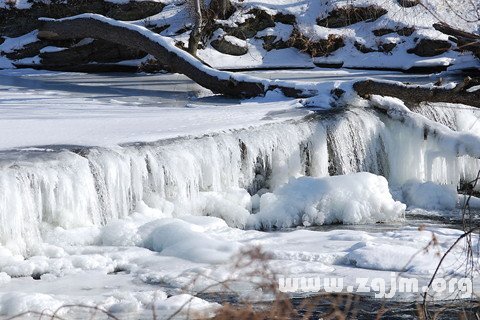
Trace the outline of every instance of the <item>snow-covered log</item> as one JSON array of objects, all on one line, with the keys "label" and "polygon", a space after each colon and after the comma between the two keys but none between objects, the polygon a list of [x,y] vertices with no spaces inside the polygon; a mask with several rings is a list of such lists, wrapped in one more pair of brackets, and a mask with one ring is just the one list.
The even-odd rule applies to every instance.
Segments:
[{"label": "snow-covered log", "polygon": [[416,105],[422,102],[437,102],[456,103],[468,105],[475,107],[480,108],[480,90],[469,90],[470,82],[467,77],[465,81],[454,86],[415,85],[407,85],[399,82],[366,80],[354,83],[353,88],[361,97],[367,97],[370,95],[378,95],[394,97],[402,100],[408,105]]},{"label": "snow-covered log", "polygon": [[239,97],[251,97],[264,95],[267,91],[279,89],[287,96],[296,98],[312,96],[316,92],[310,92],[297,88],[293,85],[285,86],[279,82],[214,69],[206,65],[188,53],[176,46],[175,41],[170,38],[162,36],[143,27],[119,21],[95,14],[84,14],[62,19],[40,19],[43,21],[38,37],[46,39],[69,39],[90,38],[101,39],[115,43],[138,48],[154,56],[163,64],[169,66],[172,71],[183,74],[202,86],[216,93]]},{"label": "snow-covered log", "polygon": [[[96,14],[84,14],[62,19],[42,19],[43,23],[38,36],[42,38],[53,39],[68,39],[91,38],[100,39],[127,46],[138,48],[156,57],[162,64],[167,65],[173,72],[182,73],[200,85],[216,93],[239,97],[252,97],[264,95],[267,91],[279,89],[287,96],[297,98],[314,96],[318,91],[314,87],[306,85],[299,85],[294,82],[263,79],[242,74],[217,70],[206,65],[193,56],[176,46],[174,39],[159,35],[141,26],[115,20]],[[380,82],[371,80],[357,81],[353,87],[361,97],[365,97],[374,94],[396,97],[408,104],[417,104],[423,101],[436,102],[462,103],[476,107],[480,107],[480,90],[468,91],[465,82],[454,87],[414,86],[391,82]]]}]

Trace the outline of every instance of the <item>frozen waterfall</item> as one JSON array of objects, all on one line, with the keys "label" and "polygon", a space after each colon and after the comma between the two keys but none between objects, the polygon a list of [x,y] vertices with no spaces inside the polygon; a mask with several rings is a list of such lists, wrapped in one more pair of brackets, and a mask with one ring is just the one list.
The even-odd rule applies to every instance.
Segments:
[{"label": "frozen waterfall", "polygon": [[[125,217],[134,211],[155,210],[166,216],[195,215],[214,215],[222,218],[231,226],[244,227],[237,217],[248,215],[255,210],[255,194],[278,188],[292,177],[337,175],[365,171],[385,176],[391,185],[400,185],[411,179],[449,184],[459,186],[462,181],[472,179],[480,168],[480,161],[443,152],[439,142],[424,136],[423,130],[406,126],[370,109],[352,109],[317,115],[301,121],[272,124],[246,130],[231,131],[200,137],[193,137],[110,148],[70,148],[62,150],[34,150],[8,151],[0,155],[0,243],[15,252],[28,254],[30,248],[41,240],[43,230],[56,227],[69,228],[104,224],[113,219]],[[424,114],[457,129],[465,129],[459,111],[441,108],[426,108]]]}]

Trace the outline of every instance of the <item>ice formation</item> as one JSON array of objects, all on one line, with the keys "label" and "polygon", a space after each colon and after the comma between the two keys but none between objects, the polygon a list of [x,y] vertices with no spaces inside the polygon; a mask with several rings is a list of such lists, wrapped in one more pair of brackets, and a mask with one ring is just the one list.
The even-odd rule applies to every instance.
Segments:
[{"label": "ice formation", "polygon": [[[367,109],[354,109],[326,115],[319,115],[315,121],[301,121],[273,124],[251,129],[209,135],[195,139],[179,139],[158,143],[109,148],[74,149],[49,152],[31,152],[5,153],[0,163],[0,243],[17,253],[28,253],[30,247],[41,239],[44,232],[50,228],[59,227],[66,229],[90,226],[101,226],[115,219],[125,218],[134,211],[150,211],[161,217],[193,215],[208,215],[222,218],[231,226],[244,228],[252,212],[256,211],[259,197],[267,191],[274,192],[291,178],[306,176],[321,177],[366,171],[386,177],[391,186],[400,186],[412,179],[456,186],[465,180],[472,180],[480,167],[479,161],[466,157],[459,157],[442,148],[441,142],[431,139],[425,139],[423,130],[407,127],[383,115]],[[359,223],[370,219],[327,217],[325,222],[342,221],[349,223]],[[452,119],[443,108],[429,109],[438,118]],[[310,223],[323,223],[323,218]]]},{"label": "ice formation", "polygon": [[262,194],[260,201],[260,211],[256,214],[251,216],[251,224],[257,228],[282,228],[300,225],[309,226],[335,223],[356,224],[389,221],[401,218],[405,212],[405,205],[393,199],[390,193],[387,180],[383,177],[364,172],[323,178],[304,177],[293,179],[279,188],[273,193]]},{"label": "ice formation", "polygon": [[[433,231],[441,249],[447,249],[462,231],[451,229],[429,229],[421,231],[408,227],[386,232],[366,232],[359,230],[261,232],[250,228],[276,228],[333,223],[365,223],[396,220],[403,215],[406,206],[393,200],[388,187],[400,190],[398,199],[410,206],[437,210],[450,208],[465,198],[456,194],[455,187],[474,178],[480,168],[479,160],[457,156],[435,139],[425,138],[422,129],[406,126],[373,109],[353,108],[322,113],[309,118],[202,136],[107,148],[32,149],[2,152],[0,163],[0,316],[13,315],[29,310],[54,309],[63,304],[81,303],[98,306],[115,314],[130,314],[147,317],[152,309],[160,316],[173,314],[183,303],[191,304],[194,311],[209,314],[219,305],[178,292],[201,274],[206,276],[191,289],[196,291],[232,276],[227,265],[239,251],[252,245],[262,246],[272,257],[271,267],[287,275],[328,276],[334,271],[350,285],[357,276],[390,277],[390,271],[404,271],[425,284],[439,258],[434,251],[426,253],[422,250],[431,240]],[[429,107],[423,109],[424,115],[454,129],[467,130],[474,126],[463,110]],[[446,259],[455,271],[460,262],[453,256]],[[478,198],[471,198],[472,205],[478,206]],[[237,286],[245,291],[246,283]],[[419,253],[414,260],[410,260],[412,254]]]}]

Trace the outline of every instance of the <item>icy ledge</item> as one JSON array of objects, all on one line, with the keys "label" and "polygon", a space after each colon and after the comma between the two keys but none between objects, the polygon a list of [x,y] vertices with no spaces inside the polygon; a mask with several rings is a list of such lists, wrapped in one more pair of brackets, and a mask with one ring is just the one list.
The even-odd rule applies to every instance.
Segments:
[{"label": "icy ledge", "polygon": [[[308,195],[308,207],[299,204],[308,194],[296,195],[291,202],[281,193],[309,182],[320,192],[329,182],[307,178],[292,180],[285,187],[281,187],[291,179],[306,176],[321,178],[330,175],[343,175],[358,172],[369,172],[386,177],[390,185],[399,187],[409,180],[429,181],[454,187],[473,179],[480,168],[480,160],[467,157],[458,157],[455,149],[442,147],[442,140],[431,138],[425,140],[423,128],[406,126],[402,123],[370,110],[356,109],[325,115],[315,121],[288,121],[245,130],[227,132],[196,138],[174,140],[112,148],[84,148],[56,151],[26,150],[2,153],[0,163],[0,244],[19,254],[30,256],[35,245],[45,239],[45,234],[53,228],[72,229],[82,227],[100,227],[115,219],[123,219],[135,212],[152,214],[163,217],[181,217],[189,215],[219,216],[231,227],[259,227],[264,228],[335,222],[356,223],[373,222],[387,212],[388,219],[398,216],[398,210],[381,205],[371,207],[359,201],[355,210],[331,203],[321,212],[314,207],[323,200],[322,195]],[[285,203],[279,222],[270,217],[265,205],[261,208],[262,197],[264,203],[278,207]],[[343,197],[334,192],[336,201],[344,202],[349,196],[351,182],[344,181],[340,189],[347,194]],[[435,116],[447,119],[459,119],[451,109],[439,109]],[[251,214],[260,210],[260,218],[251,218]],[[341,217],[348,216],[344,221],[333,211],[340,211]],[[371,216],[362,213],[373,209]],[[385,187],[378,194],[387,194]],[[456,127],[458,123],[451,123],[448,127]]]}]

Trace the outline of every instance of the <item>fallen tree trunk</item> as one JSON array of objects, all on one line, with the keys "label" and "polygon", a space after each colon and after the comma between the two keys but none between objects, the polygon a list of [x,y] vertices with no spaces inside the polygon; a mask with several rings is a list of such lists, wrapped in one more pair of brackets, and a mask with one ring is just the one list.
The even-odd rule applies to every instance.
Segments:
[{"label": "fallen tree trunk", "polygon": [[422,102],[437,102],[456,103],[468,105],[475,107],[480,108],[480,90],[469,92],[467,89],[473,80],[466,78],[465,81],[452,88],[430,86],[414,85],[408,85],[395,82],[381,82],[370,80],[359,81],[353,84],[354,90],[362,97],[366,98],[371,95],[379,95],[399,98],[408,105],[417,105]]},{"label": "fallen tree trunk", "polygon": [[456,29],[444,23],[436,23],[432,25],[436,30],[441,32],[450,36],[449,40],[456,43],[458,48],[462,51],[472,51],[480,60],[480,35],[471,33]]},{"label": "fallen tree trunk", "polygon": [[70,39],[91,38],[100,39],[123,45],[140,49],[152,55],[163,64],[169,66],[172,72],[180,73],[185,75],[200,85],[216,93],[239,97],[252,97],[264,95],[267,91],[279,89],[287,96],[295,98],[313,96],[315,92],[300,89],[293,86],[284,86],[279,82],[213,69],[176,46],[173,39],[159,35],[143,27],[115,20],[96,14],[84,14],[64,19],[42,19],[42,25],[39,30],[38,38],[47,39]]},{"label": "fallen tree trunk", "polygon": [[[284,95],[295,98],[310,97],[319,93],[315,86],[285,81],[263,79],[231,72],[221,71],[211,68],[180,48],[176,46],[173,39],[159,35],[143,27],[124,22],[117,21],[100,15],[92,14],[85,14],[57,20],[51,19],[44,19],[38,35],[41,38],[58,40],[88,38],[100,39],[119,44],[140,49],[154,56],[164,65],[168,66],[172,72],[180,73],[185,75],[200,85],[216,93],[238,97],[252,97],[265,95],[268,91],[278,89],[282,91]],[[400,98],[408,104],[417,104],[423,101],[457,103],[480,107],[480,90],[470,92],[465,90],[470,83],[463,83],[454,88],[427,86],[414,86],[391,82],[379,82],[371,80],[365,80],[354,83],[353,88],[360,96],[365,97],[373,94]]]}]

